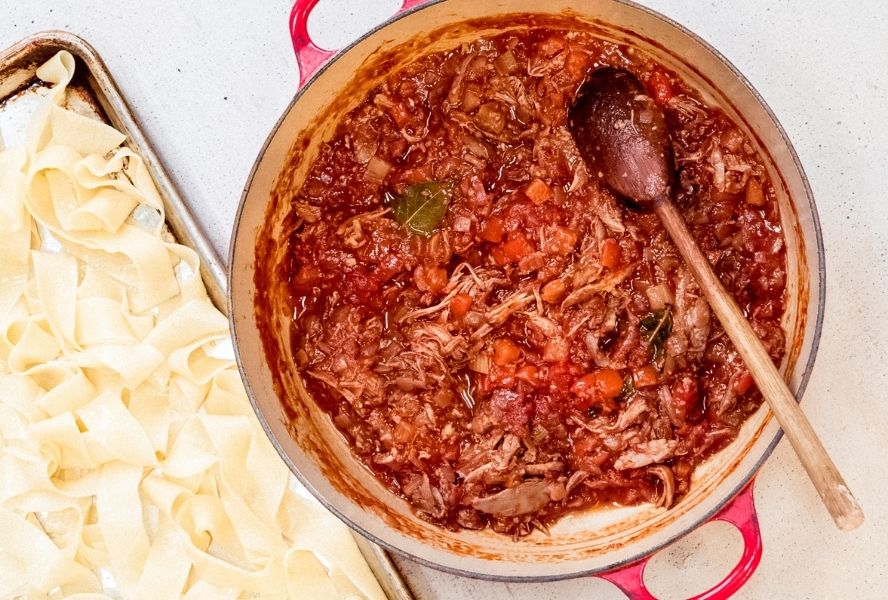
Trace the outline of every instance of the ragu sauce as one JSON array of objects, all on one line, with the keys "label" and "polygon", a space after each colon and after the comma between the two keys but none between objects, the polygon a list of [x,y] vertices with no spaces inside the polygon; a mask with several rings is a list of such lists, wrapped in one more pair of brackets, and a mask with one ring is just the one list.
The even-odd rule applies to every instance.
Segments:
[{"label": "ragu sauce", "polygon": [[783,355],[785,256],[776,200],[761,160],[738,127],[717,108],[710,107],[666,69],[636,51],[577,32],[538,28],[479,40],[451,52],[426,56],[393,74],[342,120],[318,157],[292,205],[286,276],[294,315],[291,335],[298,370],[310,393],[346,437],[357,457],[423,518],[448,528],[491,529],[517,537],[542,528],[565,513],[599,505],[650,502],[669,507],[686,492],[695,466],[736,437],[740,425],[762,402],[752,380],[656,217],[624,206],[586,169],[566,128],[567,110],[584,78],[596,67],[611,65],[633,70],[667,115],[676,166],[677,202],[700,245],[776,361]]}]

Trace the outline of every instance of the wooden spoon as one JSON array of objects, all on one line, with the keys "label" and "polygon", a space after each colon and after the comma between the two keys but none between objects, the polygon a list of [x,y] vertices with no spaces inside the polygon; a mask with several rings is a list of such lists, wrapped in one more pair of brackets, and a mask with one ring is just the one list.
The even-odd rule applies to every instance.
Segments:
[{"label": "wooden spoon", "polygon": [[722,284],[688,230],[683,218],[671,200],[674,175],[671,152],[664,115],[642,85],[629,71],[604,67],[595,72],[581,90],[570,115],[570,129],[581,153],[595,174],[620,195],[643,208],[651,208],[658,215],[729,337],[737,349],[767,402],[781,425],[833,519],[840,529],[853,530],[865,519],[862,511],[770,357],[737,304]]}]

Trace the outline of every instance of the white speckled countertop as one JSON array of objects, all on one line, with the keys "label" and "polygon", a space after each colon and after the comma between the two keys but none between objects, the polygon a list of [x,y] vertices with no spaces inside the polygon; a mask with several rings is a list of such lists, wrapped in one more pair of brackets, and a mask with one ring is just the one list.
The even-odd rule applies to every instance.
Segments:
[{"label": "white speckled countertop", "polygon": [[[839,533],[832,524],[787,443],[783,441],[758,475],[755,495],[764,541],[764,556],[758,569],[738,598],[885,598],[888,594],[888,503],[880,493],[888,472],[888,380],[888,276],[888,197],[883,179],[888,168],[888,11],[879,0],[854,1],[750,0],[732,3],[694,0],[644,0],[647,5],[684,24],[718,48],[757,87],[789,133],[810,179],[822,219],[827,261],[827,311],[819,355],[803,406],[867,513],[867,522],[854,533]],[[168,169],[221,254],[226,256],[231,225],[241,190],[259,148],[295,90],[297,75],[287,30],[290,0],[228,1],[191,0],[187,2],[4,0],[0,25],[0,48],[42,29],[61,28],[81,35],[99,50]],[[696,594],[722,577],[741,554],[739,535],[730,525],[708,524],[653,559],[646,580],[654,593],[666,599]],[[623,598],[610,583],[591,579],[532,585],[478,582],[447,575],[400,560],[400,564],[419,599],[502,599]],[[400,0],[322,0],[311,22],[318,42],[334,47],[351,40],[395,11]]]}]

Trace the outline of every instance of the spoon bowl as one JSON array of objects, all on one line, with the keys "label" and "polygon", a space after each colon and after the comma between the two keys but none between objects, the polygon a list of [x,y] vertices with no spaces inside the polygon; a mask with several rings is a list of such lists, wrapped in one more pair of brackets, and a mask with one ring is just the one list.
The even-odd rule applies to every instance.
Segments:
[{"label": "spoon bowl", "polygon": [[638,205],[650,208],[655,199],[668,195],[674,175],[671,149],[664,115],[639,81],[629,72],[622,69],[604,68],[596,71],[584,85],[571,111],[569,125],[580,151],[594,172],[615,192]]}]

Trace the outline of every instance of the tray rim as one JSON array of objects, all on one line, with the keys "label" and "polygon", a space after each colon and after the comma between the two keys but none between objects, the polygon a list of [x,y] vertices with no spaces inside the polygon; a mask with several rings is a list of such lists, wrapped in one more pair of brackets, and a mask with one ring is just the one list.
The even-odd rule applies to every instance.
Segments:
[{"label": "tray rim", "polygon": [[[177,241],[193,249],[201,259],[200,274],[211,300],[216,308],[228,317],[227,283],[228,279],[227,267],[186,204],[176,185],[170,177],[105,63],[96,49],[80,36],[63,30],[44,30],[28,36],[0,51],[0,74],[11,69],[39,62],[33,55],[42,50],[68,51],[86,67],[86,78],[91,91],[112,125],[126,135],[126,144],[142,157],[164,203],[166,222]],[[389,600],[414,600],[414,596],[398,567],[384,549],[351,530],[357,546]]]}]

